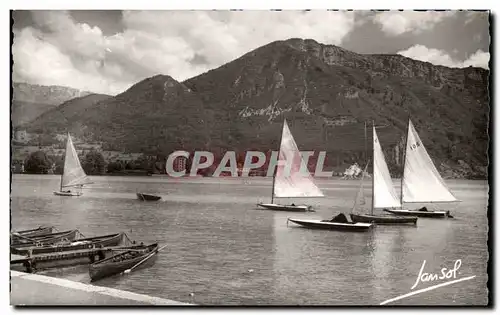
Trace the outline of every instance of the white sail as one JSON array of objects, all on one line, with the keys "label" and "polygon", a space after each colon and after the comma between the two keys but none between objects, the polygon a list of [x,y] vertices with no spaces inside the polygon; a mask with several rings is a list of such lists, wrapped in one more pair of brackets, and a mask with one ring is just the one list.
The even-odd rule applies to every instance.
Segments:
[{"label": "white sail", "polygon": [[84,171],[79,160],[78,156],[71,139],[70,135],[68,134],[65,156],[63,173],[61,181],[61,186],[64,187],[77,186],[89,183],[87,176]]},{"label": "white sail", "polygon": [[[285,120],[283,126],[282,137],[278,159],[278,164],[274,184],[274,196],[281,198],[306,197],[322,197],[324,196],[322,192],[315,184],[312,177],[305,167],[302,157],[298,148]],[[304,165],[304,171],[301,171],[301,165]],[[289,162],[290,170],[286,169]]]},{"label": "white sail", "polygon": [[373,129],[373,150],[374,158],[373,166],[373,186],[374,192],[373,196],[374,200],[373,205],[374,208],[388,208],[401,207],[401,203],[398,199],[398,195],[395,190],[392,181],[379,140],[374,126]]},{"label": "white sail", "polygon": [[411,121],[409,121],[403,179],[403,202],[415,203],[424,202],[452,202],[457,200],[449,190],[443,180],[436,168],[424,146]]}]

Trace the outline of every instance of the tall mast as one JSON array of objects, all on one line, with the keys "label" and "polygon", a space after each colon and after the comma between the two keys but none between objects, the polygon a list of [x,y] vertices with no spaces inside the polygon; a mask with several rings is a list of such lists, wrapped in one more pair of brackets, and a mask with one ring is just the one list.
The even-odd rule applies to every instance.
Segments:
[{"label": "tall mast", "polygon": [[67,148],[67,145],[70,138],[70,135],[68,131],[67,133],[67,140],[66,147],[64,153],[63,164],[63,168],[61,176],[60,185],[60,191],[62,191],[62,183],[65,169],[64,167],[67,151],[66,152]]},{"label": "tall mast", "polygon": [[364,141],[365,139],[364,143],[365,149],[364,147],[365,151],[364,153],[365,155],[365,164],[366,166],[368,162],[367,147],[367,126],[366,121],[365,119],[364,126],[364,138],[365,136]]},{"label": "tall mast", "polygon": [[283,122],[282,132],[281,132],[278,149],[277,164],[275,170],[274,168],[273,177],[272,188],[271,203],[275,202],[274,201],[274,200],[275,180],[277,171],[277,169],[279,166],[279,158],[281,145],[283,132],[284,127],[286,123],[286,117]]},{"label": "tall mast", "polygon": [[405,171],[406,157],[406,153],[409,127],[410,117],[410,115],[408,115],[407,129],[406,132],[404,146],[402,151],[403,153],[403,158],[402,163],[403,169],[401,179],[401,184],[400,191],[401,191],[400,195],[400,199],[401,209],[403,209],[403,184]]},{"label": "tall mast", "polygon": [[[372,180],[372,200],[371,213],[373,216],[374,206],[374,201],[375,197],[374,192],[374,185],[375,183],[374,178],[375,162],[374,164],[375,153],[374,151],[375,149],[373,141],[372,142],[373,163]],[[375,131],[374,120],[372,120],[373,132]],[[373,139],[375,135],[373,133]]]}]

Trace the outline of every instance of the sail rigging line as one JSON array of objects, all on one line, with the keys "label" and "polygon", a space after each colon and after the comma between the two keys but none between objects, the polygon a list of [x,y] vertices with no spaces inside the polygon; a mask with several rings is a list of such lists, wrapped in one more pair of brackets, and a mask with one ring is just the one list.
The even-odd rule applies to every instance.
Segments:
[{"label": "sail rigging line", "polygon": [[373,210],[375,206],[375,144],[374,146],[375,140],[375,129],[374,120],[372,120],[373,133],[372,140],[373,159],[372,184],[372,193],[371,208],[371,212],[369,213],[373,214]]},{"label": "sail rigging line", "polygon": [[372,191],[373,195],[372,202],[372,208],[391,208],[400,207],[400,202],[393,184],[392,180],[379,139],[377,135],[375,126],[373,122],[373,167],[373,173],[372,182],[373,180]]},{"label": "sail rigging line", "polygon": [[[363,188],[364,190],[364,180],[365,174],[367,170],[369,164],[368,162],[365,166],[361,179],[360,187],[357,192],[355,198],[355,200],[353,206],[351,210],[351,213],[354,213],[355,210],[357,205],[358,200],[360,199],[359,197],[361,194],[364,201]],[[365,204],[365,202],[362,203]]]},{"label": "sail rigging line", "polygon": [[410,115],[408,115],[408,118],[406,134],[404,145],[404,150],[402,150],[403,154],[403,168],[401,178],[400,197],[401,209],[403,209],[403,191],[404,191],[403,187],[405,170],[406,160],[406,148],[408,139],[409,123],[410,119]]}]

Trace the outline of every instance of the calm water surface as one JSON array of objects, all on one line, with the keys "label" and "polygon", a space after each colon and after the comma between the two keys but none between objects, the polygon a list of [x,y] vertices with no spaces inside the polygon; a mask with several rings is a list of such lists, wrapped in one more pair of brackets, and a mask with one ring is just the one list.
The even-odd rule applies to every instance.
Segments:
[{"label": "calm water surface", "polygon": [[[487,209],[488,183],[484,181],[448,181],[449,188],[463,202],[446,207],[455,215],[454,219],[418,219],[418,226],[378,226],[370,232],[358,233],[304,229],[287,222],[287,217],[328,219],[340,211],[348,213],[359,185],[358,181],[344,181],[337,179],[318,179],[317,184],[324,191],[326,198],[293,201],[311,203],[318,212],[299,214],[258,210],[255,205],[261,201],[270,202],[271,180],[264,178],[193,178],[175,179],[163,177],[92,177],[95,184],[84,190],[84,195],[77,198],[57,197],[51,193],[59,187],[59,176],[13,175],[11,213],[13,229],[31,228],[43,224],[55,225],[59,230],[78,228],[85,237],[123,231],[132,239],[145,242],[158,242],[169,246],[159,254],[154,266],[123,276],[104,279],[94,284],[165,298],[208,305],[377,305],[384,301],[410,292],[425,259],[425,271],[437,273],[444,267],[452,268],[457,258],[463,261],[456,278],[476,275],[474,279],[440,288],[397,301],[392,305],[483,305],[487,303],[487,236],[488,230]],[[48,275],[89,283],[88,266],[41,272]],[[165,201],[148,203],[136,200],[135,190],[161,194]],[[419,283],[416,290],[446,281],[438,280],[433,283]]]}]

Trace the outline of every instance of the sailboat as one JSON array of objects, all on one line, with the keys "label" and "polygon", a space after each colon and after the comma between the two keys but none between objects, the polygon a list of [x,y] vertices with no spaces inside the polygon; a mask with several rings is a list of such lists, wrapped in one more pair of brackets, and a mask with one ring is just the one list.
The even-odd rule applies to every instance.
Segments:
[{"label": "sailboat", "polygon": [[315,184],[303,161],[296,143],[292,135],[285,118],[283,125],[282,133],[278,155],[278,164],[275,172],[273,176],[273,180],[271,198],[271,203],[259,203],[258,206],[270,210],[302,212],[314,211],[311,206],[303,205],[284,205],[274,203],[274,198],[301,198],[324,197],[323,193]]},{"label": "sailboat", "polygon": [[63,173],[61,176],[60,187],[60,191],[54,191],[54,194],[60,196],[81,196],[83,193],[80,191],[63,190],[63,188],[73,187],[77,187],[81,189],[85,184],[91,184],[81,165],[79,158],[72,141],[70,134],[68,132],[67,138],[67,142],[66,147]]},{"label": "sailboat", "polygon": [[417,217],[382,215],[374,215],[374,208],[400,208],[401,204],[396,193],[380,143],[374,125],[373,126],[373,165],[372,188],[372,202],[370,214],[359,214],[351,213],[350,216],[353,222],[372,222],[378,224],[417,224]]},{"label": "sailboat", "polygon": [[[403,173],[402,177],[401,204],[406,203],[441,203],[460,202],[449,190],[434,164],[423,144],[410,119],[408,121],[408,128],[406,142],[406,148]],[[452,217],[449,211],[432,211],[424,207],[416,210],[394,209],[384,209],[384,211],[394,214],[403,215],[408,215],[422,217],[430,217],[441,218]]]}]

